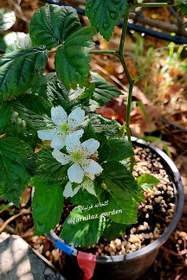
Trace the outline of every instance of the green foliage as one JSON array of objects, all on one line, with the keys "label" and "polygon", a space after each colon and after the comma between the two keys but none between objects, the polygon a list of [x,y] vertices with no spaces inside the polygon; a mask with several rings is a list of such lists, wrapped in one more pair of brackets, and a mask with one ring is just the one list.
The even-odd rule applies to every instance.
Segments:
[{"label": "green foliage", "polygon": [[176,0],[174,1],[175,3],[179,8],[184,15],[187,15],[187,4],[186,0]]},{"label": "green foliage", "polygon": [[112,98],[119,96],[121,93],[118,89],[109,83],[105,80],[99,75],[92,73],[92,79],[94,83],[95,87],[89,101],[92,108],[92,110],[97,108],[106,104],[107,102],[112,100]]},{"label": "green foliage", "polygon": [[155,186],[159,183],[159,180],[155,177],[152,175],[148,174],[144,174],[140,176],[137,179],[138,186],[142,188],[142,189],[146,191]]},{"label": "green foliage", "polygon": [[22,49],[5,55],[1,57],[0,62],[0,97],[7,98],[13,95],[18,95],[29,89],[33,84],[33,83],[38,77],[41,72],[45,67],[47,62],[47,58],[48,58],[46,49],[43,47],[39,47],[41,48]]},{"label": "green foliage", "polygon": [[105,221],[102,217],[102,216],[99,218],[95,218],[98,217],[97,213],[91,212],[89,214],[84,211],[81,210],[80,207],[77,207],[72,210],[70,214],[66,220],[63,225],[63,228],[60,234],[60,237],[64,239],[66,242],[70,243],[75,246],[86,247],[91,245],[94,243],[98,242],[105,228]]},{"label": "green foliage", "polygon": [[103,140],[101,147],[100,145],[99,154],[100,155],[99,160],[102,162],[108,161],[106,162],[115,161],[120,161],[126,158],[128,158],[134,155],[132,148],[130,144],[127,140],[123,139],[108,139],[106,138],[104,142]]},{"label": "green foliage", "polygon": [[8,200],[14,203],[18,206],[19,204],[19,198],[27,185],[30,174],[29,173],[29,168],[30,164],[29,162],[29,158],[32,154],[29,146],[22,141],[16,138],[10,137],[12,138],[4,137],[0,139],[0,172],[1,176],[0,189],[0,195],[2,195],[5,200]]},{"label": "green foliage", "polygon": [[123,235],[125,231],[126,228],[124,224],[122,224],[116,223],[112,221],[109,218],[108,221],[106,223],[106,227],[103,233],[103,237],[107,239],[108,240],[112,240]]},{"label": "green foliage", "polygon": [[112,189],[114,189],[113,186],[113,184],[115,184],[119,186],[121,190],[125,189],[128,190],[129,195],[134,197],[138,202],[139,198],[139,194],[140,190],[138,186],[136,181],[131,173],[127,168],[126,166],[125,166],[121,163],[117,161],[109,161],[111,162],[104,163],[102,166],[104,170],[101,176],[108,187],[109,189],[111,188],[107,185],[111,183]]},{"label": "green foliage", "polygon": [[32,202],[32,208],[35,227],[35,233],[39,235],[40,234],[48,233],[50,230],[56,226],[60,219],[62,212],[64,200],[62,193],[62,186],[58,183],[52,183],[38,176],[34,177],[30,180],[31,185],[34,187],[34,194]]},{"label": "green foliage", "polygon": [[42,150],[37,153],[36,158],[36,172],[41,178],[45,178],[49,181],[58,182],[66,182],[67,180],[67,170],[69,166],[67,165],[63,166],[58,162],[55,160],[51,153],[53,149],[49,148],[42,149]]},{"label": "green foliage", "polygon": [[187,3],[185,4],[180,4],[179,7],[180,9],[184,15],[187,15]]},{"label": "green foliage", "polygon": [[128,224],[132,224],[136,222],[137,216],[137,203],[143,199],[142,191],[138,186],[134,178],[129,170],[124,166],[120,163],[116,161],[112,161],[102,165],[104,170],[101,176],[107,189],[110,194],[109,202],[108,206],[107,211],[118,210],[123,210],[119,211],[119,215],[113,215],[109,217],[113,220],[118,223]]},{"label": "green foliage", "polygon": [[125,9],[127,9],[127,0],[118,0],[120,1],[112,0],[103,1],[97,0],[87,0],[86,3],[86,14],[90,20],[92,25],[101,33],[106,40],[109,40],[111,36],[114,26],[118,24],[121,17],[124,15]]},{"label": "green foliage", "polygon": [[47,98],[51,103],[51,105],[56,106],[60,105],[66,110],[69,106],[70,105],[68,97],[68,91],[66,88],[57,77],[56,73],[51,73],[46,76],[47,82],[47,89],[46,87],[47,94]]},{"label": "green foliage", "polygon": [[11,105],[7,103],[3,103],[5,104],[0,105],[0,110],[1,114],[0,121],[0,132],[3,132],[3,130],[6,126],[9,121],[11,114]]},{"label": "green foliage", "polygon": [[92,36],[95,34],[95,30],[91,27],[85,27],[76,31],[68,37],[64,44],[57,49],[55,60],[55,66],[57,73],[58,77],[63,83],[67,88],[73,88],[73,89],[77,88],[77,83],[81,86],[88,86],[89,70],[89,62],[90,58],[89,51],[93,47],[93,43],[91,41]]},{"label": "green foliage", "polygon": [[67,39],[70,35],[81,27],[79,19],[76,10],[71,7],[60,7],[56,5],[49,5],[41,8],[36,11],[31,20],[29,33],[34,46],[45,45],[49,49],[56,47],[61,44]]},{"label": "green foliage", "polygon": [[115,135],[115,137],[119,136],[121,133],[121,127],[117,121],[113,120],[109,120],[99,115],[93,114],[90,117],[90,122],[92,126],[92,127],[96,133],[102,134],[107,136],[111,136],[111,137]]}]

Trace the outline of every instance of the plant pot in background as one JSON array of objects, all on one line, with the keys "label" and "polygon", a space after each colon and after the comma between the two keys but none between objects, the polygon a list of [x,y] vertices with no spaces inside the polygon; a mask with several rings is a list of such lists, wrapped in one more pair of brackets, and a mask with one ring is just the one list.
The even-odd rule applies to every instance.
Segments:
[{"label": "plant pot in background", "polygon": [[[179,221],[183,211],[184,200],[184,196],[183,187],[179,172],[177,168],[173,162],[164,152],[148,143],[142,140],[138,140],[133,137],[133,143],[141,147],[150,149],[152,153],[160,157],[160,161],[165,169],[170,179],[173,183],[175,194],[175,211],[172,220],[168,226],[167,229],[157,240],[143,248],[138,250],[138,251],[121,256],[96,256],[96,266],[94,271],[93,280],[115,280],[125,280],[123,279],[134,280],[140,278],[148,269],[154,262],[159,250],[160,246],[167,241],[169,237],[172,233],[177,225]],[[79,280],[83,279],[84,272],[79,268],[76,257],[66,255],[65,265],[62,274],[69,280]]]}]

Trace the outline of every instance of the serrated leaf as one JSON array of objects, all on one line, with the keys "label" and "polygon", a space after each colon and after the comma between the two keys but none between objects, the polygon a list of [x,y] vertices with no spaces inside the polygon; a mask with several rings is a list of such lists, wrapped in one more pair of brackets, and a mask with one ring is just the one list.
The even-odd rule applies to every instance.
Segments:
[{"label": "serrated leaf", "polygon": [[109,40],[111,36],[114,26],[117,25],[120,19],[123,15],[125,11],[128,7],[127,0],[117,0],[119,1],[113,0],[102,0],[104,1],[98,0],[87,0],[86,3],[86,14],[90,20],[91,24],[101,33],[106,40]]},{"label": "serrated leaf", "polygon": [[124,233],[126,228],[124,224],[122,224],[116,223],[110,220],[109,221],[108,223],[107,221],[106,227],[103,234],[103,237],[107,239],[108,241],[113,240],[117,237],[122,236]]},{"label": "serrated leaf", "polygon": [[16,19],[15,12],[7,9],[1,8],[0,11],[0,32],[5,31],[12,27],[13,25],[16,21]]},{"label": "serrated leaf", "polygon": [[105,161],[109,162],[110,161],[120,161],[126,158],[130,157],[134,155],[132,148],[128,141],[124,139],[120,139],[115,138],[117,139],[107,139],[102,143],[99,149],[99,160],[103,162]]},{"label": "serrated leaf", "polygon": [[60,237],[68,243],[70,243],[76,246],[86,247],[91,245],[97,242],[102,235],[103,232],[105,228],[105,221],[101,218],[103,217],[99,217],[96,210],[95,215],[94,213],[90,214],[87,215],[84,211],[81,211],[79,207],[77,207],[73,209],[63,225],[62,232],[61,230]]},{"label": "serrated leaf", "polygon": [[40,234],[42,234],[47,233],[57,225],[60,219],[62,212],[64,200],[62,193],[62,186],[58,183],[53,183],[49,182],[38,176],[36,176],[30,180],[31,185],[35,187],[34,192],[34,196],[32,200],[32,210],[35,228],[35,233],[39,235]]},{"label": "serrated leaf", "polygon": [[64,108],[65,112],[69,104],[68,93],[68,91],[62,83],[57,77],[56,73],[51,73],[47,75],[47,94],[48,100],[53,104],[51,105],[56,106],[60,105]]},{"label": "serrated leaf", "polygon": [[109,201],[108,205],[106,209],[106,214],[110,219],[116,223],[128,225],[133,224],[137,222],[137,216],[138,208],[137,201],[130,195],[129,195],[128,191],[124,189],[122,190],[116,183],[111,181],[107,181],[107,186],[110,188],[111,192],[111,197]]},{"label": "serrated leaf", "polygon": [[45,48],[41,47],[42,48],[34,48],[16,51],[5,55],[1,57],[0,62],[0,95],[6,99],[12,95],[18,95],[22,93],[31,87],[35,79],[39,77],[40,72],[43,71],[46,65],[48,57],[47,52]]},{"label": "serrated leaf", "polygon": [[108,212],[113,210],[118,211],[118,215],[111,215],[109,218],[118,223],[129,224],[134,224],[137,220],[137,206],[139,201],[143,200],[142,193],[137,184],[134,178],[128,169],[120,163],[114,162],[110,162],[102,165],[103,169],[104,169],[101,175],[102,178],[111,196],[107,208]]},{"label": "serrated leaf", "polygon": [[29,174],[28,170],[29,168],[29,161],[28,159],[32,154],[30,147],[20,140],[15,138],[2,137],[4,138],[0,138],[0,172],[1,176],[0,189],[0,195],[2,195],[4,199],[19,205],[19,199],[28,182]]},{"label": "serrated leaf", "polygon": [[119,195],[123,195],[123,190],[128,190],[129,195],[131,195],[135,200],[139,201],[142,199],[141,192],[141,191],[135,179],[131,173],[122,163],[114,161],[111,161],[111,162],[103,164],[102,165],[103,169],[104,169],[102,173],[101,172],[101,177],[104,178],[104,181],[109,182],[111,181],[112,182],[116,185],[118,186]]},{"label": "serrated leaf", "polygon": [[113,137],[114,135],[118,136],[120,132],[121,127],[119,123],[118,122],[114,120],[110,120],[103,117],[97,114],[98,115],[94,114],[90,116],[90,122],[93,128],[96,133],[101,133],[102,135],[109,136]]},{"label": "serrated leaf", "polygon": [[95,30],[91,27],[85,27],[76,31],[70,36],[68,37],[63,46],[59,47],[56,53],[55,60],[55,66],[58,77],[62,82],[66,88],[70,89],[71,88],[76,90],[78,83],[80,87],[88,86],[89,70],[89,62],[90,58],[89,51],[93,46],[93,44],[91,41],[92,36],[95,34]]},{"label": "serrated leaf", "polygon": [[58,182],[64,183],[65,184],[67,180],[67,170],[69,167],[69,165],[64,165],[64,166],[55,160],[55,159],[52,155],[52,149],[50,148],[46,148],[37,153],[37,165],[36,172],[40,177],[45,178],[49,181]]},{"label": "serrated leaf", "polygon": [[86,190],[80,189],[76,195],[71,198],[71,202],[75,205],[85,205],[85,206],[96,204],[98,202],[97,198],[87,192]]},{"label": "serrated leaf", "polygon": [[144,174],[140,176],[139,176],[136,181],[137,181],[139,187],[146,191],[155,186],[159,183],[159,181],[155,176],[148,174]]},{"label": "serrated leaf", "polygon": [[57,46],[65,40],[74,32],[81,27],[80,21],[76,11],[74,8],[66,6],[49,5],[40,8],[36,11],[31,20],[29,32],[32,41],[35,46],[45,45],[49,49]]},{"label": "serrated leaf", "polygon": [[12,111],[12,106],[8,103],[2,103],[4,104],[0,105],[0,133],[4,131],[3,130],[6,126],[10,119]]},{"label": "serrated leaf", "polygon": [[[121,93],[118,89],[105,80],[99,75],[94,73],[94,75],[92,72],[92,78],[95,85],[95,88],[92,94],[90,102],[90,105],[95,109],[106,104],[108,102],[112,100],[112,98],[119,96]],[[94,101],[94,104],[92,104],[92,101]]]}]

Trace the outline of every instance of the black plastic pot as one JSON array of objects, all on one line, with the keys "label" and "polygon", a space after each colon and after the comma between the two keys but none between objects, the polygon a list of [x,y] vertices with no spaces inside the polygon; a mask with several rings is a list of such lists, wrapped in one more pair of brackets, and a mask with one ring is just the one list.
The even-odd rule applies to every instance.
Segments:
[{"label": "black plastic pot", "polygon": [[[140,278],[148,269],[153,263],[158,253],[160,246],[165,243],[177,225],[179,221],[183,211],[184,201],[184,194],[183,187],[181,179],[179,172],[177,168],[173,162],[164,152],[159,149],[154,147],[150,144],[142,140],[138,140],[133,138],[133,142],[139,146],[144,147],[149,147],[152,152],[157,154],[161,159],[162,164],[165,168],[168,175],[173,182],[174,187],[175,191],[176,201],[175,214],[174,212],[173,218],[166,231],[157,240],[143,248],[133,253],[128,254],[123,256],[116,256],[96,257],[96,266],[92,280],[123,280],[125,279],[130,280],[134,280]],[[72,256],[67,256],[63,273],[67,280],[83,280],[83,273],[80,269],[77,263],[76,257]]]}]

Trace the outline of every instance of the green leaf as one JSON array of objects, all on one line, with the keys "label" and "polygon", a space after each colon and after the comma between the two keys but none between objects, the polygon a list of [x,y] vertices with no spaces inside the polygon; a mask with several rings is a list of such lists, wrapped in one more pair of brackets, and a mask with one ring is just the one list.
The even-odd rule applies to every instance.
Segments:
[{"label": "green leaf", "polygon": [[111,36],[114,26],[117,25],[120,19],[124,14],[126,8],[127,9],[128,7],[127,0],[117,0],[119,1],[113,0],[102,0],[104,1],[98,0],[87,0],[86,3],[86,14],[90,20],[91,24],[101,33],[106,40],[109,40]]},{"label": "green leaf", "polygon": [[106,136],[111,136],[112,138],[115,134],[116,136],[117,137],[120,133],[121,126],[117,121],[113,120],[110,120],[103,117],[97,114],[92,114],[90,118],[90,123],[91,123],[93,128],[96,133],[99,133]]},{"label": "green leaf", "polygon": [[67,89],[71,89],[69,88],[76,89],[78,83],[80,87],[88,86],[89,70],[89,62],[90,58],[89,51],[93,46],[93,44],[91,41],[92,36],[95,34],[95,30],[91,27],[84,27],[75,32],[67,38],[63,46],[59,47],[56,53],[55,60],[55,66],[58,77],[63,83]]},{"label": "green leaf", "polygon": [[69,104],[68,94],[68,90],[65,87],[57,77],[56,73],[51,73],[47,75],[47,95],[48,99],[54,107],[60,105],[66,110]]},{"label": "green leaf", "polygon": [[137,182],[139,187],[146,191],[155,186],[159,183],[159,180],[155,177],[152,175],[148,174],[144,174],[142,175],[137,178]]},{"label": "green leaf", "polygon": [[18,206],[19,204],[19,198],[24,190],[28,182],[29,176],[29,162],[28,158],[32,155],[32,153],[29,146],[22,141],[16,138],[2,137],[4,138],[0,138],[0,172],[1,176],[0,191],[0,195],[2,195],[4,199],[14,203]]},{"label": "green leaf", "polygon": [[0,62],[0,95],[7,98],[13,95],[18,95],[22,93],[28,89],[32,86],[34,81],[39,78],[39,74],[43,71],[46,65],[48,57],[47,52],[45,48],[41,47],[42,48],[35,48],[19,50],[5,55],[1,57]]},{"label": "green leaf", "polygon": [[5,31],[12,27],[16,21],[16,19],[15,12],[7,9],[2,8],[1,10],[0,8],[0,32]]},{"label": "green leaf", "polygon": [[36,171],[39,176],[43,178],[45,178],[49,181],[65,183],[67,180],[67,170],[69,167],[69,165],[62,165],[58,162],[56,160],[52,155],[52,149],[50,148],[45,148],[38,152],[37,155],[37,167]]},{"label": "green leaf", "polygon": [[32,210],[35,228],[35,233],[39,235],[42,234],[47,233],[57,225],[60,219],[62,213],[64,200],[62,193],[62,186],[58,183],[51,183],[38,176],[34,177],[30,180],[31,185],[34,186],[34,196],[32,200]]},{"label": "green leaf", "polygon": [[184,15],[187,15],[187,3],[185,4],[183,4],[179,5],[179,9],[181,10]]},{"label": "green leaf", "polygon": [[104,231],[103,236],[105,238],[109,241],[121,236],[124,234],[126,228],[124,224],[122,224],[116,223],[112,221],[109,219],[106,224],[106,227]]},{"label": "green leaf", "polygon": [[104,139],[107,141],[102,142],[100,147],[99,150],[99,160],[103,162],[105,161],[109,162],[110,161],[120,161],[126,158],[130,157],[134,155],[132,148],[128,141],[124,139]]},{"label": "green leaf", "polygon": [[174,1],[175,5],[177,5],[181,11],[184,15],[187,15],[187,4],[186,0],[176,0]]},{"label": "green leaf", "polygon": [[116,223],[131,224],[135,223],[137,220],[137,206],[139,201],[143,200],[142,193],[137,184],[134,178],[128,169],[120,163],[112,161],[102,165],[103,169],[104,169],[100,177],[102,178],[107,189],[110,194],[109,202],[107,208],[107,212],[114,211],[118,212],[110,215],[110,219],[116,222]]},{"label": "green leaf", "polygon": [[137,201],[129,194],[127,190],[120,188],[116,183],[111,181],[107,181],[107,187],[109,187],[111,191],[111,197],[109,200],[108,206],[106,208],[106,217],[108,217],[113,221],[116,223],[128,225],[133,224],[137,222],[137,218],[138,208]]},{"label": "green leaf", "polygon": [[[115,87],[102,78],[100,75],[94,73],[94,75],[92,72],[92,78],[95,85],[95,88],[91,97],[90,104],[94,110],[99,107],[104,105],[108,102],[112,100],[112,98],[116,97],[122,94],[121,93],[116,87]],[[94,104],[93,102],[94,100]]]},{"label": "green leaf", "polygon": [[87,214],[87,212],[83,211],[80,210],[80,207],[77,207],[73,209],[63,225],[62,232],[61,230],[60,236],[65,242],[73,244],[75,246],[87,247],[99,241],[99,239],[102,235],[103,232],[105,228],[105,222],[101,216],[100,218],[96,210],[95,212]]},{"label": "green leaf", "polygon": [[[135,200],[140,201],[142,198],[141,191],[135,179],[131,173],[124,165],[119,162],[114,161],[110,161],[109,163],[102,164],[103,169],[104,169],[101,175],[104,179],[105,180],[107,186],[107,182],[112,182],[116,185],[118,186],[119,194],[119,195],[123,195],[123,190],[127,190],[129,195],[133,197]],[[113,190],[113,184],[112,186],[111,184],[112,188]]]},{"label": "green leaf", "polygon": [[2,103],[4,104],[0,105],[0,113],[1,111],[0,118],[0,133],[4,131],[3,130],[6,126],[10,120],[10,119],[12,112],[12,106],[8,103]]},{"label": "green leaf", "polygon": [[97,198],[92,195],[85,190],[81,189],[77,192],[78,193],[71,198],[71,202],[75,205],[82,205],[87,206],[95,204],[98,202]]},{"label": "green leaf", "polygon": [[45,45],[49,49],[57,46],[67,39],[70,35],[81,27],[80,21],[76,11],[74,8],[54,5],[49,5],[40,8],[36,11],[31,20],[29,33],[32,41],[35,46]]}]

